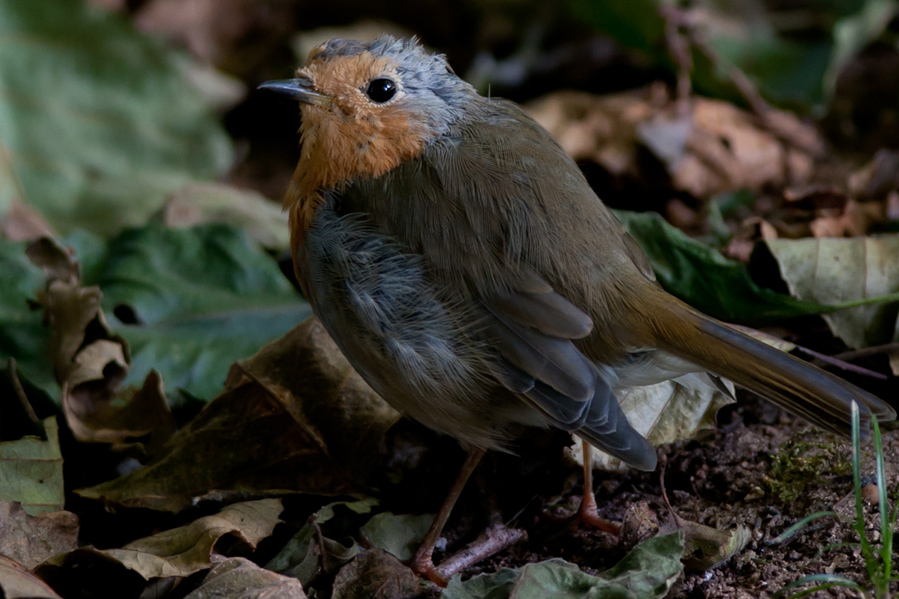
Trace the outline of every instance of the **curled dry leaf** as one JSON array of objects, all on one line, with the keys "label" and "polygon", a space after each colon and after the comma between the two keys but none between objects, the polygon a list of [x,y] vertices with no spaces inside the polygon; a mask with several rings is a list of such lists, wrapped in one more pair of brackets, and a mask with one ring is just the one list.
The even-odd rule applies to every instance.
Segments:
[{"label": "curled dry leaf", "polygon": [[44,582],[19,563],[3,555],[0,555],[0,595],[6,599],[61,599],[59,595]]},{"label": "curled dry leaf", "polygon": [[20,503],[0,500],[0,554],[10,558],[28,568],[32,568],[53,555],[76,548],[79,528],[79,518],[69,511],[44,512],[32,517],[25,511]]},{"label": "curled dry leaf", "polygon": [[127,343],[110,329],[100,305],[101,293],[99,287],[82,287],[79,265],[71,253],[49,238],[43,238],[28,246],[27,253],[31,261],[42,269],[47,279],[46,288],[38,294],[37,300],[44,310],[45,319],[52,329],[50,348],[56,378],[62,389],[63,410],[72,432],[79,441],[118,443],[152,434],[151,445],[159,445],[174,432],[175,424],[164,395],[161,378],[154,372],[150,372],[141,390],[120,392],[119,387],[129,368],[130,358]]},{"label": "curled dry leaf", "polygon": [[307,599],[301,584],[296,578],[284,576],[262,568],[245,558],[235,557],[220,562],[212,568],[200,586],[185,597],[185,599],[215,599],[225,597],[232,599]]},{"label": "curled dry leaf", "polygon": [[13,198],[7,211],[0,218],[0,235],[12,241],[29,241],[38,239],[45,236],[54,236],[55,232],[47,221],[36,209],[17,198]]},{"label": "curled dry leaf", "polygon": [[[715,429],[715,414],[723,406],[733,402],[733,386],[729,381],[725,382],[730,393],[730,397],[712,384],[707,375],[688,375],[678,379],[647,386],[622,389],[616,391],[619,402],[631,425],[655,446],[693,437],[705,430]],[[594,468],[608,470],[619,470],[627,467],[618,460],[596,449],[593,453]],[[575,437],[575,442],[567,452],[579,465],[583,463],[580,440]]]},{"label": "curled dry leaf", "polygon": [[243,364],[233,366],[225,391],[170,440],[159,460],[124,477],[77,492],[81,495],[127,505],[177,512],[201,499],[221,499],[233,496],[258,496],[291,491],[324,495],[361,494],[368,489],[366,482],[377,463],[381,436],[400,417],[358,377],[318,321],[311,318]]},{"label": "curled dry leaf", "polygon": [[604,96],[595,96],[579,92],[558,92],[531,104],[528,108],[530,115],[547,128],[574,159],[596,162],[614,176],[639,179],[643,174],[637,157],[641,147],[648,149],[665,167],[675,189],[703,198],[738,189],[760,190],[764,187],[803,183],[811,176],[814,156],[823,144],[814,129],[803,124],[794,115],[772,111],[771,120],[778,127],[771,127],[768,118],[762,120],[725,102],[703,98],[693,98],[689,115],[681,115],[672,99],[643,91]]},{"label": "curled dry leaf", "polygon": [[189,524],[129,543],[120,549],[98,550],[91,547],[85,547],[55,556],[34,569],[37,574],[52,584],[66,578],[69,569],[94,562],[112,562],[123,568],[137,573],[145,580],[162,577],[184,577],[209,568],[213,565],[213,554],[217,543],[222,537],[232,536],[254,549],[261,540],[271,535],[276,525],[281,522],[279,516],[283,508],[280,499],[265,499],[234,504],[226,507],[217,514],[201,518]]}]

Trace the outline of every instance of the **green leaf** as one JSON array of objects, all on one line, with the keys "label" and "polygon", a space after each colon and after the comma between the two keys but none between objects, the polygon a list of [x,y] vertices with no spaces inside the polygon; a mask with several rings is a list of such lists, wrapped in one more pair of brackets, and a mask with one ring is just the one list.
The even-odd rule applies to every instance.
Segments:
[{"label": "green leaf", "polygon": [[864,4],[857,13],[843,18],[836,22],[833,29],[834,46],[830,61],[824,78],[825,88],[829,97],[833,95],[836,85],[837,79],[844,66],[870,43],[874,41],[882,35],[895,15],[899,13],[899,2],[895,0],[865,0]]},{"label": "green leaf", "polygon": [[526,565],[517,569],[504,569],[492,574],[476,576],[463,583],[459,575],[453,577],[442,595],[443,599],[542,599],[549,597],[556,599],[584,599],[601,597],[605,599],[659,599],[665,597],[683,570],[681,559],[684,549],[684,534],[680,531],[652,538],[639,545],[614,567],[599,577],[582,572],[576,565],[557,559]]},{"label": "green leaf", "polygon": [[[210,399],[219,392],[231,363],[254,354],[269,341],[278,338],[311,315],[311,308],[301,299],[281,273],[274,259],[244,233],[222,225],[206,225],[187,229],[169,230],[159,225],[127,230],[108,242],[81,231],[62,242],[74,248],[81,265],[84,286],[99,285],[103,294],[102,304],[113,329],[130,343],[132,366],[125,384],[140,385],[152,368],[160,372],[168,389],[180,388],[197,397]],[[59,396],[47,350],[50,329],[42,325],[40,312],[30,312],[27,302],[42,285],[43,274],[24,257],[24,244],[0,242],[0,359],[13,356],[27,379],[54,396]]]},{"label": "green leaf", "polygon": [[26,243],[12,242],[0,240],[0,362],[5,364],[10,357],[16,358],[18,368],[27,380],[40,388],[52,397],[58,395],[58,389],[53,374],[47,347],[48,329],[43,325],[41,312],[30,309],[27,300],[35,296],[35,291],[43,286],[44,276],[38,268],[31,264],[25,253]]},{"label": "green leaf", "polygon": [[232,160],[231,142],[215,115],[215,104],[198,87],[195,67],[182,55],[135,31],[122,17],[77,0],[34,1],[0,0],[0,214],[17,198],[37,208],[59,231],[68,232],[80,227],[109,235],[125,226],[141,224],[162,205],[166,194],[192,181],[213,178],[225,172]]},{"label": "green leaf", "polygon": [[372,517],[361,529],[364,536],[372,546],[382,549],[390,553],[400,560],[408,560],[412,559],[434,519],[434,514],[410,515],[397,515],[387,512],[382,512]]},{"label": "green leaf", "polygon": [[664,40],[665,22],[657,11],[659,0],[570,0],[575,15],[598,30],[608,34],[620,43],[628,47],[650,53],[660,57],[664,56]]},{"label": "green leaf", "polygon": [[711,37],[710,43],[716,52],[749,76],[755,82],[763,96],[779,105],[790,104],[807,108],[824,103],[824,76],[830,62],[832,46],[830,40],[798,42],[782,38],[771,32],[759,33],[750,32],[744,36],[734,36],[723,30],[720,35]]},{"label": "green leaf", "polygon": [[112,326],[131,344],[132,368],[125,383],[142,381],[151,368],[162,374],[168,388],[181,388],[198,397],[210,399],[220,390],[230,364],[255,353],[269,341],[281,336],[311,315],[311,308],[302,301],[271,258],[243,232],[223,225],[207,225],[177,230],[152,225],[144,228],[127,230],[111,241],[105,251],[105,258],[84,281],[86,285],[99,285],[104,294],[103,305],[110,314],[122,314],[121,306],[129,306],[140,325]]},{"label": "green leaf", "polygon": [[33,516],[43,512],[51,512],[61,510],[64,504],[63,472],[62,467],[63,463],[58,438],[58,426],[55,415],[42,421],[47,440],[32,436],[27,436],[17,440],[0,442],[0,500],[20,502],[27,513]]},{"label": "green leaf", "polygon": [[666,290],[705,313],[725,321],[749,324],[762,324],[785,318],[824,312],[829,308],[810,301],[805,301],[758,286],[751,278],[744,264],[723,257],[717,250],[691,238],[655,213],[614,212],[647,254],[659,281]]}]

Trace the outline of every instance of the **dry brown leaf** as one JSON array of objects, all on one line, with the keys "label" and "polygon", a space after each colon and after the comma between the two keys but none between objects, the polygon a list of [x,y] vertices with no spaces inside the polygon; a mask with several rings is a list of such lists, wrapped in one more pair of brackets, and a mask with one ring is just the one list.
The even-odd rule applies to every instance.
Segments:
[{"label": "dry brown leaf", "polygon": [[334,582],[332,599],[396,599],[417,596],[422,592],[427,584],[423,579],[418,578],[410,568],[402,564],[392,555],[380,549],[372,549],[361,553],[355,559],[340,570]]},{"label": "dry brown leaf", "polygon": [[233,366],[225,391],[170,440],[161,459],[124,477],[87,489],[77,491],[80,495],[125,505],[178,512],[201,499],[217,499],[299,492],[332,496],[363,493],[368,489],[367,480],[378,462],[381,436],[400,417],[358,377],[318,321],[312,318],[262,350],[245,364]]},{"label": "dry brown leaf", "polygon": [[0,235],[12,241],[30,241],[46,236],[52,237],[56,235],[49,223],[36,209],[15,198],[11,202],[9,209],[0,217]]},{"label": "dry brown leaf", "polygon": [[813,128],[807,126],[790,114],[772,111],[771,119],[778,124],[774,133],[767,118],[761,126],[759,118],[722,101],[700,98],[693,98],[690,115],[680,116],[674,102],[655,93],[639,91],[607,96],[595,96],[578,92],[561,92],[547,96],[527,107],[529,113],[552,134],[575,160],[595,162],[617,177],[640,178],[643,173],[637,159],[639,146],[647,148],[665,165],[674,188],[702,198],[737,189],[760,190],[764,187],[806,183],[811,175],[814,157],[822,142]]},{"label": "dry brown leaf", "polygon": [[229,599],[307,599],[299,580],[264,569],[244,558],[234,557],[220,562],[212,568],[200,586],[185,597],[185,599],[219,599],[225,597]]},{"label": "dry brown leaf", "polygon": [[6,599],[62,599],[48,585],[20,564],[0,554],[0,595]]},{"label": "dry brown leaf", "polygon": [[100,305],[101,293],[98,287],[82,287],[79,266],[70,253],[48,238],[43,238],[28,246],[27,253],[32,262],[44,271],[47,281],[45,289],[38,293],[38,303],[44,308],[45,318],[52,329],[50,351],[54,366],[54,374],[62,389],[63,410],[70,428],[78,440],[88,442],[122,443],[151,434],[150,444],[155,447],[161,444],[174,432],[175,424],[163,392],[162,382],[157,373],[150,372],[141,390],[120,392],[119,387],[130,366],[130,357],[125,340],[111,331]]},{"label": "dry brown leaf", "polygon": [[79,528],[79,521],[76,515],[67,511],[45,512],[33,517],[27,514],[20,503],[0,500],[0,554],[16,561],[27,568],[32,568],[53,555],[76,548]]},{"label": "dry brown leaf", "polygon": [[162,221],[169,228],[185,228],[207,223],[222,223],[245,230],[250,236],[268,249],[279,250],[287,249],[289,245],[289,231],[286,214],[282,210],[280,204],[268,200],[257,192],[219,183],[196,183],[180,189],[172,194],[162,211]]},{"label": "dry brown leaf", "polygon": [[811,222],[809,226],[814,236],[819,238],[828,237],[856,237],[866,235],[873,224],[884,222],[887,218],[886,211],[886,204],[882,202],[860,202],[850,199],[846,203],[842,211],[831,209],[819,211],[820,216]]},{"label": "dry brown leaf", "polygon": [[113,562],[126,569],[137,573],[146,580],[163,577],[184,577],[211,567],[213,563],[213,555],[217,542],[225,535],[235,537],[253,549],[261,540],[270,536],[276,525],[281,522],[279,516],[283,508],[280,499],[265,499],[234,504],[226,507],[217,514],[201,518],[189,524],[129,543],[120,549],[98,550],[91,547],[80,548],[70,552],[57,555],[37,567],[35,572],[43,578],[50,581],[64,579],[69,569],[91,562]]},{"label": "dry brown leaf", "polygon": [[899,190],[899,151],[883,149],[878,151],[870,162],[849,177],[849,189],[853,196],[861,200],[884,201],[890,193]]}]

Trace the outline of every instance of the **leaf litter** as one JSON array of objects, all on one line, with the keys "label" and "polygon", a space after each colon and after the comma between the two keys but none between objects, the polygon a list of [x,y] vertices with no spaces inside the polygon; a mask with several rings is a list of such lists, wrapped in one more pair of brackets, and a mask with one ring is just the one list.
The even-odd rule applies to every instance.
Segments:
[{"label": "leaf litter", "polygon": [[[454,456],[436,456],[427,446],[446,447],[445,441],[393,425],[398,417],[341,363],[313,320],[230,370],[224,391],[155,454],[155,461],[125,476],[79,491],[123,513],[140,508],[176,513],[194,523],[165,531],[172,537],[188,539],[209,521],[201,514],[214,507],[255,497],[282,496],[305,507],[287,509],[282,518],[298,532],[276,530],[271,518],[259,534],[274,545],[252,559],[262,564],[282,546],[296,551],[270,559],[266,571],[241,558],[202,554],[190,568],[149,558],[150,569],[130,578],[107,551],[82,549],[64,555],[65,566],[90,565],[136,592],[172,588],[187,572],[192,598],[245,589],[246,595],[305,596],[305,591],[339,597],[434,595],[388,549],[406,558],[435,504],[403,496],[413,476],[436,466],[444,485]],[[788,434],[808,436],[796,421],[758,405],[723,408],[731,423],[712,440],[673,441],[664,488],[650,475],[611,473],[598,486],[601,507],[632,530],[618,546],[600,533],[547,534],[539,513],[553,492],[576,501],[579,483],[570,463],[497,457],[493,473],[516,468],[511,480],[543,479],[513,502],[483,474],[479,491],[470,491],[446,533],[446,555],[484,528],[487,513],[535,530],[528,541],[465,572],[486,574],[452,583],[469,594],[485,588],[492,596],[586,596],[588,587],[621,596],[737,597],[740,587],[765,591],[788,578],[781,567],[852,568],[853,554],[839,552],[829,565],[806,549],[841,540],[839,527],[803,532],[803,550],[778,553],[767,542],[805,510],[834,504],[846,489],[839,475],[823,471],[813,480],[798,478],[807,491],[792,506],[777,503],[766,466]],[[723,102],[697,98],[688,112],[659,87],[605,98],[546,99],[560,139],[582,161],[597,164],[619,181],[652,181],[660,166],[666,177],[656,191],[677,194],[664,207],[709,243],[696,242],[654,218],[621,214],[635,236],[648,246],[657,276],[671,290],[730,320],[757,323],[826,311],[819,297],[772,292],[748,274],[749,251],[760,238],[790,245],[793,236],[867,235],[899,214],[899,202],[889,154],[882,154],[850,180],[849,190],[776,196],[780,188],[800,189],[812,181],[821,146],[817,132],[786,112],[750,113]],[[167,267],[153,272],[153,260],[134,260],[126,271],[109,267],[88,252],[83,254],[85,279],[100,286],[117,332],[132,343],[125,344],[103,323],[96,293],[78,284],[54,290],[53,302],[80,315],[56,332],[57,369],[76,385],[106,387],[121,377],[132,349],[142,363],[131,367],[141,378],[184,345],[162,345],[153,350],[154,332],[196,309],[195,298],[216,292],[189,293],[198,271],[168,277],[192,256],[172,251]],[[160,18],[169,3],[160,0],[132,10],[145,13],[143,24],[182,37],[196,54],[239,72],[259,58],[249,53],[230,63],[246,30],[224,36],[219,19],[203,19],[208,28],[185,31]],[[242,196],[236,189],[194,186],[173,197],[160,216],[168,225],[240,221]],[[70,401],[65,413],[80,439],[116,443],[142,436],[139,426],[106,425],[90,405]],[[674,521],[684,539],[647,561],[637,557],[602,575],[622,588],[604,588],[596,569],[610,566],[638,541],[657,535],[634,550],[638,556],[673,536],[656,534]],[[141,244],[161,255],[182,245],[163,231],[126,232],[108,251],[115,256]],[[704,397],[684,420],[668,426],[687,435],[705,429],[723,401]],[[284,247],[276,213],[263,209],[250,234],[269,248]],[[742,190],[750,195],[749,209],[713,219],[710,198]],[[197,386],[174,370],[164,372],[165,382],[206,398],[216,395],[225,371]],[[45,230],[38,215],[23,215],[12,206],[3,225],[27,238]],[[659,527],[663,506],[651,506],[667,487],[680,515]],[[878,34],[847,22],[843,50]],[[80,579],[65,568],[48,575],[70,597]],[[142,297],[120,283],[141,272],[152,274],[139,282],[154,291]],[[727,563],[699,575],[679,574],[682,552],[697,571]],[[166,551],[134,540],[126,546],[155,555]],[[220,12],[247,15],[247,4],[237,0]],[[347,494],[357,499],[317,510],[322,503]],[[18,339],[38,338],[33,317]],[[181,334],[184,338],[209,329],[212,318]],[[104,245],[83,237],[72,242],[82,250]],[[304,589],[270,570],[292,570]],[[189,292],[172,303],[165,295],[178,286]],[[675,387],[660,394],[662,404],[684,391]],[[407,471],[383,466],[392,460],[407,464]],[[719,246],[742,261],[721,260]],[[27,364],[26,383],[41,377]],[[834,287],[854,285],[836,273]],[[161,394],[160,378],[147,384]],[[695,272],[716,272],[705,282]],[[245,332],[262,328],[242,321]],[[545,560],[563,554],[572,562]],[[892,439],[888,459],[897,461]],[[100,426],[78,425],[93,418]],[[194,227],[184,234],[206,234]],[[3,574],[0,584],[10,597]]]}]

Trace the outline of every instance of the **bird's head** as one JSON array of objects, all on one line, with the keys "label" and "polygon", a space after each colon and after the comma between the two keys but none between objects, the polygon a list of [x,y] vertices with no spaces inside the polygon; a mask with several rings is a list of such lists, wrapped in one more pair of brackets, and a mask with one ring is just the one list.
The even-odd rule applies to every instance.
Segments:
[{"label": "bird's head", "polygon": [[305,66],[298,70],[296,79],[266,82],[259,87],[290,95],[301,103],[302,154],[295,179],[296,191],[300,197],[344,184],[358,177],[376,177],[419,154],[463,115],[465,109],[477,95],[474,89],[454,74],[443,56],[428,53],[414,40],[397,40],[390,36],[383,36],[370,43],[335,38],[312,50]]}]

